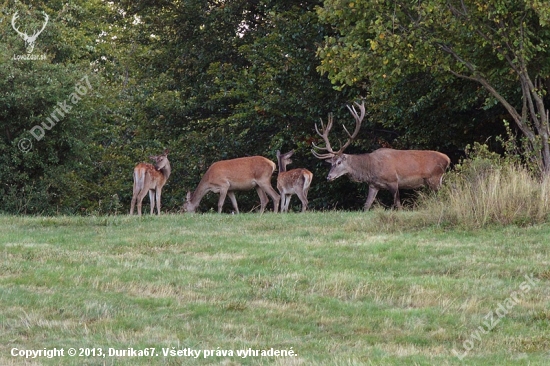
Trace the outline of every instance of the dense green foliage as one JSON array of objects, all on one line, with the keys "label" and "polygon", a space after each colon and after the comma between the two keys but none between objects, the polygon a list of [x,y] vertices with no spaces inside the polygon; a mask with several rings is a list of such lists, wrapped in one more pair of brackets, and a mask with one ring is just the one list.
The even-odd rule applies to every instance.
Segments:
[{"label": "dense green foliage", "polygon": [[[315,209],[341,208],[359,209],[365,200],[367,187],[344,178],[326,183],[327,166],[310,154],[311,143],[319,140],[313,125],[333,111],[338,125],[333,132],[335,141],[346,138],[339,124],[353,121],[344,104],[366,98],[368,114],[357,141],[348,149],[350,153],[367,152],[382,146],[437,149],[448,154],[456,161],[467,144],[504,133],[503,119],[509,118],[511,109],[472,80],[450,77],[449,71],[466,74],[466,68],[453,69],[452,59],[434,52],[434,39],[444,39],[450,34],[434,32],[428,40],[423,22],[436,22],[437,17],[449,16],[438,2],[423,2],[420,8],[403,7],[394,12],[392,2],[356,1],[173,1],[37,1],[31,5],[6,0],[0,16],[0,84],[0,211],[12,213],[83,214],[127,212],[131,196],[132,170],[135,165],[168,147],[173,173],[163,192],[163,208],[174,212],[180,209],[187,190],[193,190],[210,164],[218,160],[259,154],[275,160],[275,150],[296,150],[293,167],[306,167],[315,174],[310,194],[310,206]],[[524,123],[535,135],[525,134],[530,159],[541,159],[546,121],[535,99],[545,95],[548,5],[539,1],[519,2],[510,12],[510,22],[525,13],[525,24],[516,24],[530,41],[520,49],[527,66],[527,75],[537,80],[537,89],[525,111],[531,119]],[[509,53],[499,56],[489,50],[499,48],[474,37],[469,46],[480,48],[473,56],[484,77],[494,85],[507,102],[523,116],[522,101],[526,98],[515,77],[503,63]],[[77,87],[85,91],[62,118],[37,141],[30,132],[34,126],[44,126],[63,102],[71,101]],[[43,60],[24,60],[17,57],[28,54],[24,42],[11,25],[16,10],[19,17],[15,21],[20,30],[31,35],[43,25],[45,11],[50,20],[36,40],[32,56],[47,55]],[[452,43],[460,46],[476,28],[462,30],[458,20],[444,18],[453,26]],[[404,26],[411,11],[421,14],[412,34],[401,27],[389,37],[389,24]],[[237,194],[242,211],[251,210],[259,203],[255,192]],[[208,194],[200,207],[204,211],[214,207],[217,197]],[[487,5],[495,7],[487,21],[495,22],[503,17],[500,5]],[[410,57],[402,57],[409,44],[414,47]]]}]

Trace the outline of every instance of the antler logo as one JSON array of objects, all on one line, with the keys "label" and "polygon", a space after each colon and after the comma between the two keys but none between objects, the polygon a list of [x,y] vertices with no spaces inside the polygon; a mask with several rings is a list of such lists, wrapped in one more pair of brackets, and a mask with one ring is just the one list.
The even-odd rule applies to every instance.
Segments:
[{"label": "antler logo", "polygon": [[26,48],[27,53],[29,54],[33,52],[35,44],[36,39],[45,28],[47,24],[49,19],[48,15],[44,12],[43,11],[45,21],[41,29],[31,36],[27,35],[26,33],[20,32],[17,28],[15,24],[16,19],[18,19],[18,12],[14,12],[16,13],[13,15],[11,23],[14,30],[22,37],[25,42]]}]

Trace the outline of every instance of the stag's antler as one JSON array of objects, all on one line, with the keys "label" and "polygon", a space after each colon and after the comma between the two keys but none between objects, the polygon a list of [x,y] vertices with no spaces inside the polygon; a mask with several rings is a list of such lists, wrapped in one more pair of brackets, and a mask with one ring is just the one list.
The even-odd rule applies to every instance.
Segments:
[{"label": "stag's antler", "polygon": [[349,137],[345,144],[341,146],[337,152],[334,152],[328,139],[328,135],[333,125],[333,115],[329,113],[327,125],[325,127],[321,119],[321,133],[315,123],[315,127],[317,134],[325,141],[325,147],[320,147],[312,143],[314,148],[320,150],[328,151],[327,153],[321,154],[312,149],[312,153],[319,159],[328,159],[343,153],[344,151],[358,135],[362,121],[365,115],[364,101],[361,105],[354,103],[360,109],[360,116],[354,106],[347,106],[354,118],[356,123],[354,132],[351,135],[344,124],[343,127]]},{"label": "stag's antler", "polygon": [[354,106],[347,105],[348,110],[350,111],[354,118],[356,122],[355,130],[351,135],[344,124],[343,127],[349,137],[346,143],[340,148],[339,154],[343,152],[357,136],[359,132],[363,118],[364,119],[365,114],[365,110],[364,101],[360,106],[357,102],[353,103],[358,106],[361,114],[359,116]]},{"label": "stag's antler", "polygon": [[322,119],[320,119],[321,124],[321,128],[322,134],[319,130],[317,124],[315,124],[315,129],[318,135],[321,136],[325,143],[325,147],[320,147],[312,143],[312,144],[315,149],[328,151],[328,153],[322,154],[319,153],[312,148],[312,152],[314,156],[320,159],[327,159],[333,157],[336,153],[332,150],[331,145],[328,139],[328,134],[332,128],[333,122],[333,116],[331,112],[328,116],[328,121],[326,127],[323,123]]}]

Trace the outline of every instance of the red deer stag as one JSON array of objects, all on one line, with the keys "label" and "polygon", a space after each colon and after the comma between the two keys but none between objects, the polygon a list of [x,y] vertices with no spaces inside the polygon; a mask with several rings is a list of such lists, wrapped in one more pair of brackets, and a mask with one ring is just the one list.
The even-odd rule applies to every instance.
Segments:
[{"label": "red deer stag", "polygon": [[302,212],[306,212],[308,203],[307,196],[310,185],[313,178],[313,174],[309,170],[302,168],[293,169],[288,172],[285,167],[293,161],[289,158],[294,154],[293,150],[282,155],[278,149],[277,151],[277,155],[279,170],[277,181],[277,188],[281,196],[281,212],[288,212],[291,195],[296,194],[302,203]]},{"label": "red deer stag", "polygon": [[331,181],[346,174],[354,181],[361,182],[366,182],[369,186],[368,196],[365,205],[365,211],[370,208],[379,190],[389,190],[394,198],[394,205],[398,208],[402,207],[399,196],[399,189],[414,189],[427,186],[434,190],[438,190],[441,184],[443,175],[450,164],[450,160],[448,156],[439,152],[423,150],[396,150],[388,148],[381,148],[369,153],[356,155],[344,154],[343,152],[357,136],[365,113],[364,102],[360,105],[355,103],[359,107],[360,113],[359,116],[354,106],[347,106],[354,118],[356,123],[355,131],[351,135],[344,125],[344,129],[349,137],[345,144],[335,153],[332,149],[328,138],[333,122],[331,114],[325,127],[321,121],[321,133],[315,124],[316,133],[325,141],[325,147],[319,147],[313,144],[314,148],[328,152],[322,154],[312,149],[313,154],[318,158],[326,160],[332,164],[327,179]]},{"label": "red deer stag", "polygon": [[260,156],[253,156],[220,161],[213,163],[204,175],[196,189],[193,193],[188,192],[183,208],[185,212],[195,212],[196,208],[205,194],[209,192],[219,193],[220,195],[218,202],[218,213],[221,213],[226,196],[229,196],[236,213],[240,213],[235,196],[234,191],[243,191],[255,188],[260,198],[261,204],[260,212],[263,213],[268,202],[267,194],[272,198],[274,205],[274,212],[278,212],[279,200],[280,196],[276,192],[271,185],[271,177],[276,167],[272,161]]},{"label": "red deer stag", "polygon": [[169,151],[165,150],[162,155],[154,156],[150,156],[150,159],[154,161],[155,165],[144,163],[138,164],[134,169],[134,178],[133,195],[131,203],[130,215],[133,214],[135,205],[137,201],[137,212],[140,217],[142,213],[142,202],[148,191],[149,195],[151,208],[151,215],[153,215],[155,204],[155,194],[156,198],[157,214],[160,215],[161,209],[161,192],[163,187],[166,183],[171,173],[171,168],[170,163],[167,157]]}]

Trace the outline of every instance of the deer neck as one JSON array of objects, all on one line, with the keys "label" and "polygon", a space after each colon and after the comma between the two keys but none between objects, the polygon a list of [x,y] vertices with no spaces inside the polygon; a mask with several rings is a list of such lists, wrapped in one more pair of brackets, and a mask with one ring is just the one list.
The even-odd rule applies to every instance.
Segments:
[{"label": "deer neck", "polygon": [[165,180],[169,180],[168,179],[171,173],[171,167],[169,162],[167,162],[165,166],[161,169],[158,171],[162,172],[162,173],[165,178]]},{"label": "deer neck", "polygon": [[212,190],[209,183],[209,179],[207,174],[204,175],[199,184],[195,190],[192,194],[190,199],[190,203],[194,206],[197,206],[200,202],[206,193],[207,193]]},{"label": "deer neck", "polygon": [[349,163],[350,167],[348,174],[351,179],[358,182],[367,182],[371,179],[372,161],[370,154],[366,152],[366,154],[351,155],[347,155],[348,165]]},{"label": "deer neck", "polygon": [[286,164],[285,164],[279,160],[278,162],[279,168],[279,173],[287,172],[286,171]]}]

